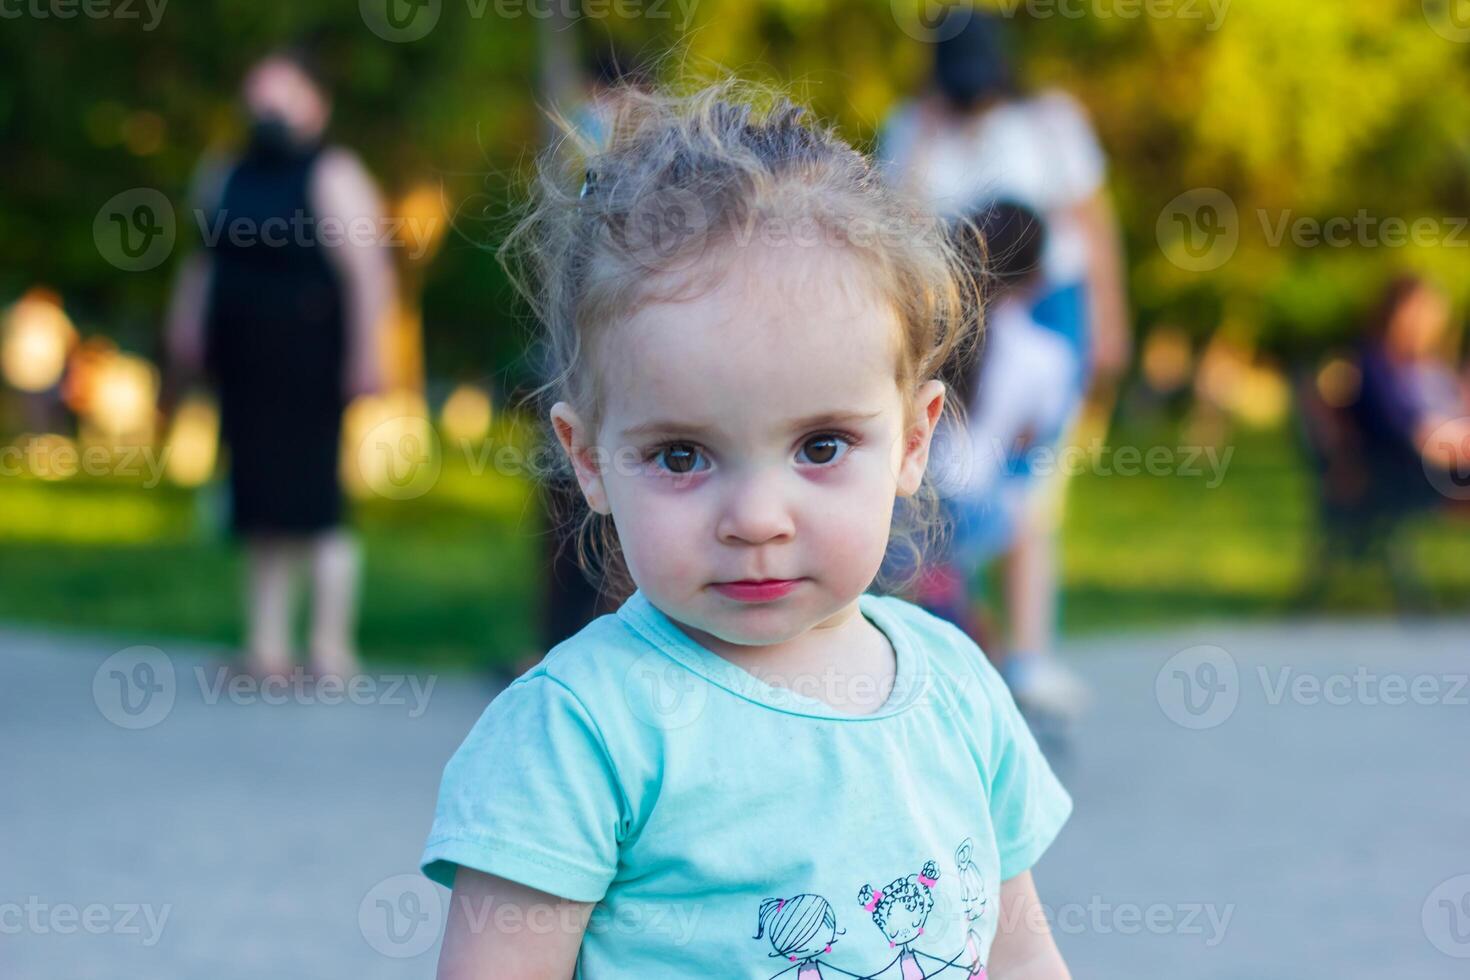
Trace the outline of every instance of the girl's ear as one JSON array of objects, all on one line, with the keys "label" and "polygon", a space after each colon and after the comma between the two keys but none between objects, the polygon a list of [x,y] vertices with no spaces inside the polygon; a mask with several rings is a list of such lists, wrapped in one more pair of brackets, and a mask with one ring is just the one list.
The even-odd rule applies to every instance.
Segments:
[{"label": "girl's ear", "polygon": [[590,508],[597,513],[606,514],[610,513],[599,462],[600,453],[597,447],[591,443],[591,434],[574,409],[567,402],[559,401],[552,408],[549,414],[553,428],[572,465],[581,490]]},{"label": "girl's ear", "polygon": [[904,435],[904,453],[898,469],[897,492],[899,496],[910,496],[918,492],[927,465],[932,438],[944,405],[946,390],[944,383],[937,379],[930,379],[918,388],[914,396],[912,416],[916,421]]}]

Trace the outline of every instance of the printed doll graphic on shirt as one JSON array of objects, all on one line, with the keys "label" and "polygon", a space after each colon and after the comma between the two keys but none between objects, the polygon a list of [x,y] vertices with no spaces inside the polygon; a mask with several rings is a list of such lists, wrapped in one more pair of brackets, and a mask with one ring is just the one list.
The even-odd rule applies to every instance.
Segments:
[{"label": "printed doll graphic on shirt", "polygon": [[[890,946],[900,949],[895,959],[868,977],[882,977],[897,965],[899,980],[918,980],[935,975],[957,964],[964,956],[964,950],[949,960],[912,948],[912,944],[923,934],[925,923],[935,903],[932,891],[940,874],[933,860],[926,862],[920,872],[896,879],[880,890],[874,890],[871,885],[864,884],[859,893],[858,900],[887,938]],[[919,957],[932,962],[933,966],[927,970]]]},{"label": "printed doll graphic on shirt", "polygon": [[961,902],[965,917],[969,924],[965,950],[969,976],[985,980],[987,973],[979,955],[982,944],[974,923],[984,915],[988,901],[981,872],[972,859],[973,840],[967,837],[959,845],[956,851],[955,858],[960,886]]},{"label": "printed doll graphic on shirt", "polygon": [[853,977],[860,976],[829,964],[819,965],[816,958],[831,951],[837,936],[845,931],[837,928],[835,912],[829,901],[816,894],[800,894],[791,898],[769,898],[761,902],[755,939],[766,936],[774,949],[770,956],[787,958],[794,964],[773,975],[773,979],[796,969],[796,980],[819,980],[827,970]]}]

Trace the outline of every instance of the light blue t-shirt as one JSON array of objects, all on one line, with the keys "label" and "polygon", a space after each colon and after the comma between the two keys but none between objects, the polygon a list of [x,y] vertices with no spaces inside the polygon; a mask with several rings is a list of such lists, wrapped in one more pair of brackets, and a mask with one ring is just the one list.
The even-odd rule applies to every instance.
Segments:
[{"label": "light blue t-shirt", "polygon": [[447,765],[422,865],[430,879],[449,887],[460,864],[570,899],[595,903],[576,967],[580,978],[888,976],[962,975],[985,964],[997,924],[999,883],[1031,867],[1068,819],[1073,803],[1047,764],[996,670],[963,631],[904,600],[864,593],[859,608],[889,639],[897,655],[895,690],[881,710],[863,717],[847,714],[793,686],[775,688],[695,642],[639,592],[558,646],[493,700]]}]

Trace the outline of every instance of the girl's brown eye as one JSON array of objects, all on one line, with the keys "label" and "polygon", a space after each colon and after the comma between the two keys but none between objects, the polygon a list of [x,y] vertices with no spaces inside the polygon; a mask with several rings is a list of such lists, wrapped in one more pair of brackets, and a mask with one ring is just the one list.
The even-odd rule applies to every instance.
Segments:
[{"label": "girl's brown eye", "polygon": [[834,433],[821,435],[808,440],[802,447],[809,461],[819,465],[825,465],[832,462],[838,458],[843,447],[849,442],[843,437]]}]

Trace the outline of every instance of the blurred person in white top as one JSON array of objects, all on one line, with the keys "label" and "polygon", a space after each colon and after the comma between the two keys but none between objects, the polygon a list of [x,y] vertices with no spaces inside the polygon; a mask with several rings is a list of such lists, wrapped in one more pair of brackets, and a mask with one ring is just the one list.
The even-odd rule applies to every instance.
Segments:
[{"label": "blurred person in white top", "polygon": [[[1083,107],[1067,93],[1053,89],[1028,94],[1019,87],[1011,66],[1005,24],[993,15],[961,8],[937,30],[932,85],[919,98],[900,104],[881,127],[876,155],[888,181],[911,190],[943,216],[954,220],[1002,199],[1021,204],[1040,215],[1048,229],[1037,281],[1029,291],[1027,314],[1034,323],[1060,337],[1072,352],[1070,371],[1050,386],[1064,395],[1067,417],[1074,421],[1090,390],[1102,416],[1110,410],[1113,385],[1129,360],[1130,338],[1117,222],[1105,188],[1106,160]],[[1020,699],[1065,718],[1081,710],[1080,686],[1050,658],[1057,614],[1056,531],[1061,505],[1062,474],[1047,480],[1024,481],[1027,499],[1010,526],[1007,597],[1012,627],[1011,656],[997,657]],[[1010,465],[1025,466],[1026,456]]]}]

